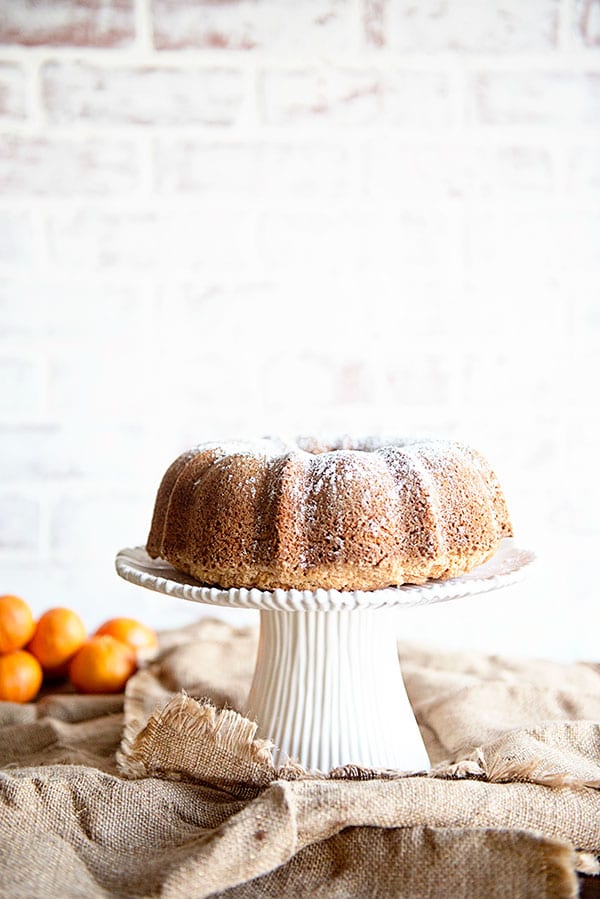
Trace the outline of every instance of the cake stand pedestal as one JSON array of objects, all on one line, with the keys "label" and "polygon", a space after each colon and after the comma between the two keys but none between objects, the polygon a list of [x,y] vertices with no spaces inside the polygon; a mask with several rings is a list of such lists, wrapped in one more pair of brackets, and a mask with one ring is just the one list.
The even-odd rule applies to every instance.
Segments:
[{"label": "cake stand pedestal", "polygon": [[212,605],[260,610],[260,637],[255,671],[245,713],[258,722],[258,735],[275,743],[274,762],[281,765],[289,755],[308,769],[324,771],[345,765],[416,771],[429,768],[429,760],[405,690],[397,652],[397,610],[484,593],[517,582],[534,558],[531,552],[515,547],[513,539],[506,539],[492,560],[460,578],[363,592],[233,589],[227,590],[206,586],[178,571],[162,560],[152,560],[142,547],[121,550],[116,557],[117,573],[128,581],[162,593]]}]

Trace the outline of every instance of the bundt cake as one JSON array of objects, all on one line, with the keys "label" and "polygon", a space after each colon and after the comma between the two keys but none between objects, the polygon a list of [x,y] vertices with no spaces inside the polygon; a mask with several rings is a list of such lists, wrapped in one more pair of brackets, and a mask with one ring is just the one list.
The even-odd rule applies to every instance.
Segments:
[{"label": "bundt cake", "polygon": [[162,557],[177,568],[206,583],[227,587],[362,590],[455,577],[486,561],[495,553],[502,538],[513,534],[503,493],[494,473],[481,454],[460,443],[437,440],[351,441],[346,439],[325,443],[307,437],[292,444],[274,439],[203,444],[179,456],[165,474],[158,491],[147,548],[150,557]]}]

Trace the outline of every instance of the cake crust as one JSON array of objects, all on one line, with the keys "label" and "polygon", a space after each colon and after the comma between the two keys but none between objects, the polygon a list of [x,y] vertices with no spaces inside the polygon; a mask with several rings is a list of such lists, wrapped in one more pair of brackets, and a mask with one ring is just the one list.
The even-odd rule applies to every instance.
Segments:
[{"label": "cake crust", "polygon": [[146,551],[154,558],[161,556],[182,571],[203,582],[227,588],[373,590],[389,586],[457,576],[488,560],[496,551],[502,538],[513,534],[502,489],[494,472],[481,454],[463,444],[438,440],[343,440],[326,442],[306,437],[293,444],[274,439],[203,444],[179,456],[165,473],[157,494]]}]

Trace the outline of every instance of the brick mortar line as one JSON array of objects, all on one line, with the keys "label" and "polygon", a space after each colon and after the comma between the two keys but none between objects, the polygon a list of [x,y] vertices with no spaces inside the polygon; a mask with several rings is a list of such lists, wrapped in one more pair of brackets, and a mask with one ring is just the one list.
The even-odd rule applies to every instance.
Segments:
[{"label": "brick mortar line", "polygon": [[243,81],[241,110],[239,114],[237,127],[242,129],[245,128],[251,131],[253,129],[259,129],[261,124],[261,95],[257,70],[254,66],[253,68],[248,68],[243,71]]},{"label": "brick mortar line", "polygon": [[[304,200],[298,195],[276,194],[273,199],[263,198],[260,203],[253,192],[243,197],[233,190],[231,194],[216,193],[209,197],[200,190],[194,193],[173,191],[153,195],[150,200],[142,202],[138,194],[114,194],[109,197],[83,194],[67,198],[36,194],[0,197],[0,210],[32,213],[31,203],[37,204],[42,212],[75,214],[88,210],[124,218],[133,215],[162,219],[175,213],[180,220],[201,214],[216,214],[220,217],[233,212],[249,213],[249,221],[265,215],[279,214],[294,215],[329,213],[333,217],[355,212],[358,216],[363,213],[379,214],[382,218],[428,216],[422,201],[406,201],[401,207],[394,196],[385,202],[371,192],[362,194],[358,197],[320,195],[315,199]],[[501,193],[494,195],[467,192],[462,196],[456,197],[445,194],[444,190],[432,192],[440,196],[441,204],[436,207],[434,216],[439,218],[440,211],[447,217],[461,211],[466,200],[472,204],[471,213],[496,212],[500,211],[544,214],[555,211],[600,215],[597,202],[586,193],[569,195],[562,200],[555,194],[507,200],[504,187]],[[12,270],[11,264],[0,265],[0,270]]]},{"label": "brick mortar line", "polygon": [[450,76],[452,80],[452,86],[450,94],[454,109],[454,127],[450,129],[451,137],[458,137],[468,125],[468,95],[467,72],[465,68],[461,67],[456,69]]},{"label": "brick mortar line", "polygon": [[151,11],[147,0],[134,0],[135,37],[135,41],[134,45],[137,51],[146,54],[154,51],[153,32],[153,20]]},{"label": "brick mortar line", "polygon": [[[83,268],[77,269],[69,268],[51,261],[46,267],[36,266],[33,276],[28,266],[20,266],[12,269],[7,266],[0,266],[0,278],[3,284],[9,283],[13,286],[22,287],[39,287],[41,282],[45,285],[54,288],[64,287],[68,290],[89,286],[91,270]],[[97,268],[94,272],[94,285],[107,290],[112,289],[118,290],[124,287],[129,290],[133,288],[139,288],[134,294],[146,293],[156,282],[156,269],[149,275],[144,275],[144,270],[131,270],[124,272],[118,271],[107,274]],[[229,283],[220,279],[218,283],[224,283],[227,287]],[[238,286],[238,281],[232,286]],[[175,283],[179,283],[175,277]]]},{"label": "brick mortar line", "polygon": [[[472,421],[474,415],[481,426],[485,423],[481,417],[480,403],[474,400],[467,403],[459,398],[453,402],[407,405],[411,420],[429,421],[464,420]],[[338,407],[332,411],[336,420],[343,420],[351,415],[364,416],[373,419],[397,408],[394,402],[388,399],[378,399],[369,404],[349,403],[342,409]],[[0,422],[3,427],[35,427],[60,425],[65,422],[57,417],[50,420],[41,421],[36,419]],[[53,476],[40,476],[50,491],[58,490]],[[523,406],[516,419],[520,423],[523,418],[528,420],[532,417]],[[121,423],[103,419],[99,423],[107,426],[112,425],[114,430],[119,430]],[[106,479],[99,479],[92,476],[89,480],[99,487],[104,487],[108,483]],[[501,404],[502,409],[514,408],[514,400],[508,399]],[[258,412],[262,418],[271,417],[273,412],[263,408]],[[315,418],[329,414],[327,409],[318,409]],[[589,405],[584,403],[574,407],[578,411],[588,409]],[[212,411],[219,408],[221,404],[216,400],[213,406],[208,407]],[[80,475],[78,480],[83,482],[88,480],[88,476]],[[118,483],[121,493],[122,482],[110,479],[110,483]],[[134,497],[138,495],[138,490],[133,490],[129,493]],[[29,489],[36,491],[32,496],[37,496],[37,489],[29,485]],[[73,486],[79,488],[82,484],[71,481]],[[11,486],[16,482],[12,481],[3,486]],[[545,419],[543,411],[538,418]],[[333,426],[333,432],[337,430],[339,426]],[[389,427],[382,430],[389,433]],[[129,480],[129,473],[124,476]],[[426,425],[420,425],[424,430]]]},{"label": "brick mortar line", "polygon": [[52,555],[52,548],[53,514],[52,499],[48,496],[43,496],[40,505],[38,523],[38,557],[42,560],[49,560]]},{"label": "brick mortar line", "polygon": [[[9,124],[0,122],[0,137],[25,137],[33,139],[70,141],[103,140],[108,143],[135,141],[141,137],[173,141],[194,139],[207,145],[216,144],[244,145],[253,143],[280,145],[313,145],[317,147],[342,147],[369,146],[375,144],[374,133],[365,134],[365,129],[374,123],[367,122],[363,125],[334,125],[335,132],[332,136],[332,123],[289,123],[281,125],[257,124],[245,122],[229,125],[176,125],[89,123],[53,124],[40,128],[39,123],[22,122]],[[450,131],[446,123],[435,127],[412,128],[401,125],[382,125],[375,123],[377,141],[388,138],[410,145],[416,144],[471,145],[478,142],[491,145],[517,141],[546,143],[550,139],[572,144],[582,140],[600,142],[600,120],[598,125],[583,126],[570,123],[561,126],[538,123],[528,125],[455,123]]]},{"label": "brick mortar line", "polygon": [[51,562],[50,558],[47,560],[38,553],[26,550],[20,551],[15,551],[0,549],[0,558],[4,564],[15,565],[19,567],[39,563]]},{"label": "brick mortar line", "polygon": [[[20,339],[16,342],[10,338],[0,337],[1,357],[3,361],[9,361],[16,360],[29,363],[32,369],[36,374],[36,380],[40,377],[46,377],[47,373],[45,359],[40,358],[39,349],[32,348],[30,339],[24,340]],[[45,414],[43,409],[38,414]],[[6,341],[9,347],[3,346]]]},{"label": "brick mortar line", "polygon": [[51,414],[51,399],[50,378],[52,357],[49,348],[50,341],[44,347],[37,350],[37,355],[39,355],[40,365],[40,373],[42,380],[40,388],[40,406],[42,415],[47,415]]},{"label": "brick mortar line", "polygon": [[339,68],[357,68],[365,70],[410,71],[446,73],[460,66],[469,71],[552,71],[562,72],[566,69],[600,71],[600,57],[595,48],[581,48],[561,52],[557,49],[544,52],[498,53],[485,54],[449,51],[441,51],[434,54],[408,53],[399,56],[396,51],[388,50],[367,51],[357,54],[340,52],[326,55],[282,55],[265,51],[251,56],[248,51],[218,51],[204,50],[150,51],[133,46],[122,50],[109,50],[102,48],[0,47],[0,62],[9,63],[35,62],[40,66],[47,62],[79,62],[98,65],[107,69],[138,68],[215,69],[262,69],[289,71],[328,70]]},{"label": "brick mortar line", "polygon": [[558,49],[564,53],[568,53],[572,47],[572,23],[571,8],[572,0],[561,0],[559,11],[557,45]]},{"label": "brick mortar line", "polygon": [[[568,182],[568,147],[564,145],[558,144],[553,147],[553,178],[555,191],[558,196],[569,197]],[[597,151],[600,153],[600,146]]]},{"label": "brick mortar line", "polygon": [[37,267],[41,274],[45,273],[51,262],[46,219],[42,207],[36,204],[34,208],[30,209],[30,221],[33,233],[33,254],[37,263]]},{"label": "brick mortar line", "polygon": [[[25,480],[20,479],[9,481],[0,480],[0,493],[16,493],[24,498],[34,500],[38,499],[53,502],[57,500],[65,487],[76,491],[77,498],[86,499],[96,498],[97,492],[114,489],[117,495],[123,494],[123,486],[132,483],[131,476],[132,472],[125,468],[122,476],[118,478],[100,478],[96,476],[80,475],[76,474],[68,475],[46,475],[42,474],[30,476]],[[133,482],[138,488],[134,490],[129,489],[125,491],[128,498],[145,500],[145,479],[141,478],[137,482]]]},{"label": "brick mortar line", "polygon": [[137,158],[138,196],[142,202],[150,202],[156,195],[155,187],[156,181],[156,150],[153,141],[148,141],[145,135],[137,135],[136,145],[137,149]]},{"label": "brick mortar line", "polygon": [[[1,270],[0,277],[3,286],[9,283],[12,287],[38,288],[42,285],[55,289],[64,288],[68,291],[89,288],[90,278],[90,271],[82,268],[78,270],[70,268],[66,271],[64,265],[52,264],[43,269],[36,268],[32,275],[28,267],[21,266],[13,271]],[[148,294],[154,288],[156,280],[156,271],[144,277],[143,270],[136,272],[131,281],[123,281],[122,273],[108,274],[95,270],[94,275],[94,297],[99,289],[120,291],[124,287],[128,292],[133,288],[134,299]],[[255,281],[233,280],[229,271],[223,271],[223,277],[218,279],[219,285],[226,289],[236,290],[251,289],[262,286]],[[0,342],[6,338],[0,332]],[[30,340],[30,335],[25,339]],[[175,283],[179,283],[175,277]]]},{"label": "brick mortar line", "polygon": [[35,61],[27,61],[25,68],[26,76],[25,99],[26,97],[25,107],[28,114],[26,120],[32,127],[41,128],[45,125],[44,113],[41,100],[39,64]]},{"label": "brick mortar line", "polygon": [[[35,335],[30,337],[13,338],[4,336],[0,338],[0,360],[22,360],[30,363],[30,351],[24,348],[25,341],[30,349],[33,345],[38,358],[41,351],[46,351],[43,361],[44,376],[48,382],[47,373],[51,363],[65,353],[81,354],[91,346],[96,346],[96,341],[93,335],[57,341],[53,335]],[[457,347],[470,358],[477,358],[488,355],[490,349],[504,351],[506,346],[506,333],[499,327],[496,332],[488,336],[485,349],[473,349],[471,335],[454,335],[450,346],[445,333],[427,337],[426,348],[421,346],[403,350],[403,358],[415,358],[434,355],[438,358],[453,358]],[[600,337],[587,334],[567,334],[562,330],[561,321],[555,321],[552,327],[544,330],[544,347],[558,349],[558,355],[566,358],[575,347],[580,353],[582,340],[590,344],[589,352],[594,354],[600,345]],[[355,353],[351,347],[341,347],[326,357],[336,365],[355,361]],[[513,337],[511,350],[522,350],[530,344],[531,335],[525,331]],[[60,423],[60,415],[53,414],[46,403],[35,422],[41,417],[42,421]],[[117,343],[128,343],[130,338],[125,334]],[[323,352],[313,348],[314,354],[322,358]],[[145,343],[144,356],[151,352]],[[447,283],[440,283],[440,294]],[[453,293],[460,294],[462,290],[456,289]],[[564,307],[564,296],[560,308]]]},{"label": "brick mortar line", "polygon": [[[188,289],[191,284],[197,284],[202,277],[201,284],[209,287],[217,285],[225,290],[236,287],[225,280],[226,276],[222,269],[209,269],[200,276],[198,269],[181,267],[177,277],[169,277],[168,269],[154,268],[152,283],[179,290]],[[545,273],[538,274],[538,289],[541,283],[545,288],[552,281],[560,282],[560,290],[565,290],[564,281],[574,282],[579,290],[586,289],[582,284],[586,279],[597,280],[599,275],[599,268],[583,268],[579,265],[575,273],[565,268],[565,273],[551,271],[546,278]],[[119,278],[119,284],[134,288],[139,281],[140,269],[114,266],[112,275]],[[432,278],[430,271],[415,267],[410,270],[409,283],[418,276],[422,280],[441,286],[443,279],[442,275],[448,275],[446,267],[439,267],[440,274]],[[116,285],[104,283],[101,266],[77,269],[74,274],[93,279],[108,289]],[[472,264],[462,274],[468,284],[475,278],[478,284],[481,280],[481,268],[476,264]],[[35,339],[35,335],[19,337],[0,336],[0,347],[3,342],[7,345],[9,340],[15,344],[25,339],[29,344]],[[4,281],[10,284],[23,284],[17,279],[12,279],[8,274],[2,274]],[[334,277],[327,274],[320,280],[328,286],[334,283]],[[291,268],[295,278],[301,277],[301,268],[297,265]],[[253,274],[260,274],[261,269],[259,265],[253,270],[248,270],[249,278]],[[529,289],[532,285],[533,274],[528,274],[525,282]],[[43,340],[56,342],[56,335],[46,335]],[[276,287],[281,287],[281,276],[274,283]],[[37,280],[31,287],[40,286]],[[20,355],[20,348],[13,353]],[[78,344],[82,340],[77,338]]]},{"label": "brick mortar line", "polygon": [[357,55],[364,51],[364,42],[366,38],[366,29],[364,29],[363,8],[363,4],[362,0],[350,0],[351,9],[349,15],[351,34],[351,42],[353,53]]},{"label": "brick mortar line", "polygon": [[[206,268],[201,275],[197,268],[180,266],[176,279],[169,275],[169,270],[167,266],[152,269],[154,282],[164,286],[171,285],[181,290],[202,279],[202,283],[208,285],[223,284],[226,289],[229,285],[223,279],[226,275],[221,268]],[[562,281],[565,277],[576,278],[576,284],[580,290],[585,278],[597,280],[599,275],[599,267],[589,267],[583,268],[578,265],[575,273],[563,275],[559,272],[550,272],[549,280],[553,274],[556,279]],[[135,287],[140,275],[140,268],[122,266],[112,267],[113,277],[118,277],[123,285]],[[86,268],[82,267],[74,270],[73,274],[95,280],[102,276],[102,265],[90,265]],[[471,264],[464,273],[466,279],[480,278],[481,271],[477,264]],[[419,275],[427,280],[431,273],[422,266],[409,269],[412,279]],[[262,270],[258,262],[252,267],[249,263],[244,263],[249,277],[260,274]],[[302,268],[297,264],[289,268],[298,278]],[[330,285],[334,279],[327,274],[321,280]],[[2,273],[3,280],[13,283],[9,273]],[[526,283],[531,286],[532,275],[527,277]],[[281,277],[275,280],[275,284],[281,286]],[[446,268],[440,268],[440,272],[446,273]],[[62,267],[57,263],[56,271]],[[442,280],[440,275],[434,281]],[[19,283],[16,278],[14,283]]]}]

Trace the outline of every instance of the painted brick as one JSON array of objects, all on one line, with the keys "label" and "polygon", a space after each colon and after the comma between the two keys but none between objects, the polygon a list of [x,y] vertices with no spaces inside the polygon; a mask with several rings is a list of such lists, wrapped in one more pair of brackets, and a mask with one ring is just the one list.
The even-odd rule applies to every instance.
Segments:
[{"label": "painted brick", "polygon": [[349,148],[338,146],[299,145],[274,143],[266,148],[264,174],[264,192],[274,198],[281,195],[307,198],[318,197],[346,197],[353,193],[354,171],[354,158]]},{"label": "painted brick", "polygon": [[307,198],[320,197],[340,197],[348,194],[352,188],[353,172],[351,152],[346,148],[335,146],[302,145],[266,143],[236,144],[211,143],[188,140],[184,141],[160,140],[157,145],[157,187],[163,193],[200,193],[207,196],[229,196],[277,200],[282,196]]},{"label": "painted brick", "polygon": [[72,471],[62,444],[64,435],[58,426],[42,425],[0,425],[0,481],[5,482],[22,479],[31,479],[36,480],[42,477],[68,475]]},{"label": "painted brick", "polygon": [[385,15],[387,0],[364,0],[362,13],[364,18],[362,20],[364,31],[365,42],[368,46],[377,48],[385,46],[386,42]]},{"label": "painted brick", "polygon": [[138,179],[137,151],[135,145],[128,141],[120,140],[40,138],[15,136],[5,138],[0,145],[0,188],[5,194],[64,195],[85,195],[130,192],[137,187]]},{"label": "painted brick", "polygon": [[408,278],[416,272],[429,275],[431,271],[447,269],[456,253],[454,228],[443,214],[419,210],[415,212],[387,208],[378,211],[362,210],[355,215],[316,212],[308,213],[267,213],[261,219],[257,227],[256,242],[262,265],[266,271],[279,272],[293,270],[300,272],[313,271],[320,279],[333,272],[338,276],[350,270],[355,276],[359,271],[390,272],[401,278]]},{"label": "painted brick", "polygon": [[7,209],[0,209],[0,263],[26,267],[35,265],[34,241],[33,230],[30,217],[27,213],[13,212]]},{"label": "painted brick", "polygon": [[[485,405],[499,409],[499,414],[506,415],[509,409],[514,428],[523,419],[530,419],[533,410],[545,409],[549,395],[558,404],[562,402],[565,371],[562,356],[556,353],[552,345],[532,347],[531,341],[524,341],[499,349],[481,346],[479,351],[467,352],[461,358],[462,370],[459,376],[459,393],[462,404]],[[520,385],[527,385],[525,390],[520,389]]]},{"label": "painted brick", "polygon": [[60,478],[80,481],[86,479],[110,480],[137,484],[144,467],[148,437],[147,431],[138,423],[113,426],[110,431],[94,422],[83,425],[78,421],[62,426],[57,424],[0,426],[0,482],[7,483],[21,479],[37,482]]},{"label": "painted brick", "polygon": [[373,404],[377,398],[378,379],[371,362],[363,359],[353,359],[341,363],[334,369],[332,391],[332,402],[336,405]]},{"label": "painted brick", "polygon": [[561,264],[562,256],[560,251],[562,235],[560,223],[553,217],[534,212],[510,212],[503,214],[491,212],[474,215],[468,223],[466,231],[466,258],[468,271],[487,272],[487,277],[493,281],[509,270],[517,283],[523,277],[529,282],[536,275],[545,277],[550,272],[555,272],[556,266]]},{"label": "painted brick", "polygon": [[597,198],[600,193],[600,144],[593,146],[583,146],[572,148],[567,151],[565,184],[568,194],[583,198],[592,196]]},{"label": "painted brick", "polygon": [[244,144],[210,143],[191,140],[175,141],[166,139],[158,141],[156,146],[157,188],[161,193],[199,193],[205,195],[219,196],[223,195],[252,197],[263,188],[267,172],[265,158],[268,151],[264,144]]},{"label": "painted brick", "polygon": [[452,367],[449,358],[423,351],[417,354],[400,353],[395,357],[385,359],[381,365],[381,378],[383,395],[390,407],[397,409],[406,406],[436,405],[441,406],[448,404],[453,399],[453,388]]},{"label": "painted brick", "polygon": [[[147,288],[127,287],[113,283],[103,283],[78,282],[74,277],[66,284],[50,285],[47,289],[47,314],[44,321],[44,334],[50,338],[79,339],[90,337],[95,340],[107,340],[118,346],[125,342],[144,339],[147,332],[144,324],[152,315],[152,297],[148,295]],[[41,285],[33,289],[39,290]]]},{"label": "painted brick", "polygon": [[[571,415],[577,407],[583,413],[580,431],[580,437],[582,445],[582,456],[584,444],[588,456],[587,461],[592,464],[593,456],[597,457],[597,430],[590,414],[592,407],[596,405],[597,389],[600,377],[600,365],[597,345],[574,344],[573,350],[565,364],[566,372],[565,387],[566,409]],[[583,465],[578,477],[586,478],[593,465]],[[571,447],[571,461],[576,462],[576,452],[572,446],[573,438],[569,436],[568,441]],[[595,477],[594,484],[598,483]],[[594,444],[596,448],[594,454]]]},{"label": "painted brick", "polygon": [[573,36],[575,44],[583,45],[585,47],[596,47],[600,45],[600,0],[575,0],[573,14]]},{"label": "painted brick", "polygon": [[0,361],[0,415],[8,419],[13,418],[21,419],[39,413],[41,400],[41,391],[40,372],[35,364],[28,359],[6,356],[1,356]]},{"label": "painted brick", "polygon": [[492,465],[500,465],[507,470],[519,472],[534,490],[548,493],[547,486],[551,473],[561,461],[561,449],[556,438],[559,425],[555,415],[539,410],[529,410],[527,418],[519,419],[518,425],[521,439],[515,441],[513,433],[508,433],[501,422],[488,420],[484,423],[487,433],[484,444],[488,442],[498,449],[498,458],[492,461]]},{"label": "painted brick", "polygon": [[308,69],[267,70],[262,76],[261,85],[262,106],[265,122],[275,125],[305,124],[336,126],[375,124],[379,126],[398,126],[424,129],[446,127],[452,123],[454,113],[452,91],[447,74],[423,71],[398,71],[382,72],[367,68],[344,69],[325,67],[320,70]]},{"label": "painted brick", "polygon": [[[402,267],[394,269],[388,266],[376,272],[367,267],[356,279],[359,298],[357,305],[363,309],[362,318],[355,316],[349,330],[360,330],[362,343],[354,347],[350,338],[343,338],[343,343],[351,347],[353,352],[360,358],[369,357],[373,359],[394,358],[400,345],[404,346],[406,342],[425,347],[433,341],[439,346],[448,335],[450,326],[456,319],[460,309],[460,297],[449,281],[441,281],[435,272],[425,273],[419,270],[411,272]],[[344,315],[340,309],[340,319]]]},{"label": "painted brick", "polygon": [[382,80],[383,104],[380,118],[376,122],[384,127],[414,128],[427,131],[444,130],[453,125],[455,114],[455,100],[451,80],[446,73],[398,70],[384,73]]},{"label": "painted brick", "polygon": [[[228,284],[193,280],[195,281],[165,287],[162,292],[157,323],[159,330],[166,329],[174,319],[187,322],[189,326],[180,336],[175,354],[179,358],[189,356],[197,360],[197,333],[210,334],[215,347],[227,344],[229,335],[232,346],[241,346],[254,322],[262,321],[265,329],[283,322],[279,319],[272,320],[274,315],[281,306],[281,292],[273,282],[247,282]],[[277,339],[277,330],[269,333],[270,339]]]},{"label": "painted brick", "polygon": [[560,0],[501,0],[481,6],[474,6],[471,0],[455,0],[451,3],[431,4],[416,4],[410,0],[367,0],[364,19],[367,44],[373,47],[385,46],[394,51],[415,52],[465,51],[483,53],[538,51],[554,47],[557,41],[560,6]]},{"label": "painted brick", "polygon": [[353,5],[351,0],[304,0],[300,3],[293,0],[263,0],[259,3],[248,0],[230,0],[226,3],[216,3],[206,0],[191,4],[186,0],[153,0],[155,43],[159,49],[205,48],[235,50],[263,50],[269,52],[302,53],[315,53],[346,50],[352,45]]},{"label": "painted brick", "polygon": [[[208,350],[199,355],[198,348],[193,355],[188,341],[181,347],[181,357],[175,361],[173,369],[176,373],[177,395],[169,398],[181,418],[197,417],[199,410],[211,408],[221,405],[225,409],[241,406],[247,410],[256,410],[263,402],[259,387],[257,370],[261,363],[254,346],[242,346],[236,343],[234,348],[221,335],[227,330],[223,327],[211,333],[211,343],[221,348],[220,352]],[[200,426],[204,431],[204,422]]]},{"label": "painted brick", "polygon": [[235,121],[240,111],[243,94],[242,76],[239,71],[230,68],[182,69],[164,67],[104,67],[92,64],[49,62],[42,69],[43,99],[51,122],[59,124],[87,122],[103,126],[127,124],[168,126],[173,125],[229,125]]},{"label": "painted brick", "polygon": [[26,46],[40,46],[113,47],[124,46],[132,42],[135,36],[134,21],[134,0],[18,0],[18,2],[7,2],[3,4],[0,20],[0,44],[12,44]]},{"label": "painted brick", "polygon": [[39,503],[31,498],[12,492],[1,492],[0,497],[0,553],[4,551],[21,553],[26,552],[33,553],[37,551],[39,544],[40,512]]},{"label": "painted brick", "polygon": [[45,296],[43,290],[33,291],[29,297],[21,286],[3,282],[0,286],[0,337],[15,337],[30,336],[38,331],[40,323],[45,318]]},{"label": "painted brick", "polygon": [[108,272],[121,269],[149,274],[161,272],[171,279],[176,275],[188,271],[210,271],[216,269],[240,272],[248,265],[252,234],[252,219],[239,212],[235,214],[208,210],[199,212],[165,214],[140,212],[139,214],[80,211],[73,214],[54,214],[49,224],[50,249],[54,260],[62,265],[95,268]]},{"label": "painted brick", "polygon": [[481,179],[481,189],[483,193],[501,196],[506,200],[513,197],[517,199],[536,196],[544,199],[555,190],[555,175],[553,159],[551,153],[543,147],[528,147],[510,146],[500,148],[493,153],[493,164],[488,171],[493,171],[493,177],[489,182],[484,175]]},{"label": "painted brick", "polygon": [[375,198],[378,202],[385,201],[413,206],[428,200],[461,198],[473,192],[481,180],[481,171],[487,162],[485,153],[475,151],[471,146],[433,143],[408,143],[397,138],[393,140],[368,142],[365,152],[365,188],[367,195]]},{"label": "painted brick", "polygon": [[576,335],[581,345],[585,345],[588,341],[594,341],[596,345],[600,345],[600,292],[597,285],[588,277],[584,276],[580,280],[572,279],[563,289],[565,296],[566,323],[570,333]]},{"label": "painted brick", "polygon": [[366,193],[381,202],[385,199],[415,206],[424,201],[437,202],[485,196],[501,196],[505,201],[510,197],[518,201],[525,196],[547,197],[554,189],[555,177],[551,153],[543,148],[510,146],[497,148],[479,146],[474,142],[438,144],[429,142],[424,144],[388,140],[368,144],[366,150]]},{"label": "painted brick", "polygon": [[51,553],[54,559],[70,564],[85,561],[103,561],[107,566],[112,564],[116,553],[121,547],[134,545],[144,540],[149,526],[149,507],[148,498],[122,489],[118,491],[105,490],[101,493],[91,492],[77,495],[65,494],[58,498],[51,513],[50,528]]},{"label": "painted brick", "polygon": [[525,72],[493,72],[474,74],[470,80],[468,102],[470,122],[494,125],[540,125],[560,127],[569,126],[597,126],[600,119],[600,73],[542,72],[529,71]]},{"label": "painted brick", "polygon": [[456,229],[454,223],[445,213],[444,207],[428,209],[396,208],[394,203],[384,209],[369,210],[360,216],[360,242],[357,254],[358,266],[370,270],[392,272],[400,279],[413,277],[417,272],[430,278],[431,272],[448,271],[456,254]]},{"label": "painted brick", "polygon": [[373,70],[296,70],[270,70],[263,73],[261,88],[263,93],[264,117],[268,124],[282,124],[316,122],[324,122],[328,124],[362,124],[374,120],[382,111],[382,97],[381,76]]},{"label": "painted brick", "polygon": [[[527,270],[516,264],[517,260],[506,252],[503,271],[499,258],[496,262],[497,268],[492,269],[488,262],[483,262],[472,271],[461,286],[460,296],[452,307],[452,312],[448,317],[448,337],[452,340],[491,346],[504,346],[515,339],[517,331],[520,339],[527,339],[534,342],[564,339],[563,302],[566,294],[554,276],[537,263]],[[490,310],[498,310],[493,316],[493,327],[490,326]]]},{"label": "painted brick", "polygon": [[[78,610],[91,634],[108,618],[124,615],[142,620],[156,627],[172,628],[196,621],[202,613],[198,605],[137,588],[115,575],[114,566],[107,563],[106,555],[80,562],[77,554],[70,558],[67,564],[61,564],[45,558],[2,558],[3,589],[26,598],[36,618],[52,604],[58,604]],[[241,609],[240,626],[247,626],[257,613]],[[235,610],[227,609],[227,621]]]},{"label": "painted brick", "polygon": [[597,353],[584,351],[572,360],[573,372],[568,398],[571,405],[569,413],[566,417],[564,432],[565,448],[565,468],[570,474],[570,489],[562,493],[564,517],[562,523],[564,530],[579,537],[595,537],[598,529],[598,508],[600,504],[600,484],[594,474],[598,456],[597,432],[590,417],[590,401],[594,402],[599,373]]},{"label": "painted brick", "polygon": [[[107,429],[135,420],[143,409],[148,410],[151,405],[151,394],[153,379],[153,366],[150,349],[145,352],[142,344],[134,345],[127,342],[110,344],[103,340],[86,346],[82,341],[71,347],[52,352],[48,367],[48,413],[52,420],[63,422],[75,419],[87,427],[92,422],[102,422]],[[149,391],[146,400],[140,395],[139,386],[144,384]]]},{"label": "painted brick", "polygon": [[469,268],[488,273],[489,280],[504,279],[509,270],[516,282],[521,278],[533,288],[535,281],[552,276],[574,277],[581,269],[596,273],[600,266],[600,222],[598,214],[563,210],[560,215],[550,215],[540,210],[505,210],[474,218],[467,227],[467,260]]},{"label": "painted brick", "polygon": [[570,210],[561,218],[560,226],[561,230],[561,241],[560,254],[561,262],[560,271],[571,276],[576,276],[581,271],[588,271],[591,283],[598,284],[598,274],[600,270],[600,211],[578,211]]},{"label": "painted brick", "polygon": [[24,119],[26,114],[25,81],[24,71],[20,65],[8,63],[0,63],[0,121],[7,123]]},{"label": "painted brick", "polygon": [[280,350],[273,353],[268,362],[261,367],[260,394],[264,399],[264,404],[269,411],[274,413],[281,409],[285,410],[292,406],[296,412],[308,416],[312,410],[331,406],[333,397],[333,367],[330,360],[321,356],[307,352],[291,355]]},{"label": "painted brick", "polygon": [[[217,380],[219,392],[232,380],[231,372],[222,372],[221,367],[241,366],[232,383],[232,401],[235,402],[235,378],[239,379],[245,391],[254,376],[254,368],[264,364],[273,372],[268,356],[258,353],[254,343],[248,343],[247,335],[255,332],[260,321],[261,340],[272,346],[285,345],[289,340],[290,319],[294,321],[294,345],[300,347],[310,347],[315,355],[346,358],[348,354],[362,345],[364,330],[369,317],[353,291],[348,272],[335,279],[319,277],[319,290],[315,290],[315,274],[308,266],[311,275],[294,271],[294,276],[255,282],[250,281],[229,285],[216,283],[203,288],[198,284],[175,286],[165,292],[158,327],[161,332],[174,320],[187,321],[187,332],[179,336],[174,352],[173,365],[189,361],[200,366],[204,357],[198,354],[197,334],[211,334],[211,344],[217,347],[227,347],[232,351],[222,354],[219,366],[211,363],[207,371],[214,373],[203,377],[189,375],[186,379],[205,382],[193,388],[205,390],[208,403]],[[331,336],[334,332],[337,338],[332,343]],[[261,400],[259,391],[254,398]]]},{"label": "painted brick", "polygon": [[304,272],[310,270],[319,281],[333,271],[344,271],[353,264],[361,247],[361,235],[359,223],[352,216],[323,212],[274,212],[262,215],[256,229],[256,244],[262,270],[281,275],[284,271]]},{"label": "painted brick", "polygon": [[0,337],[59,338],[69,339],[90,337],[114,339],[116,334],[123,338],[135,339],[140,333],[144,316],[149,313],[151,304],[141,291],[116,284],[101,284],[67,278],[58,283],[52,283],[49,279],[23,282],[8,281],[0,282]]}]

